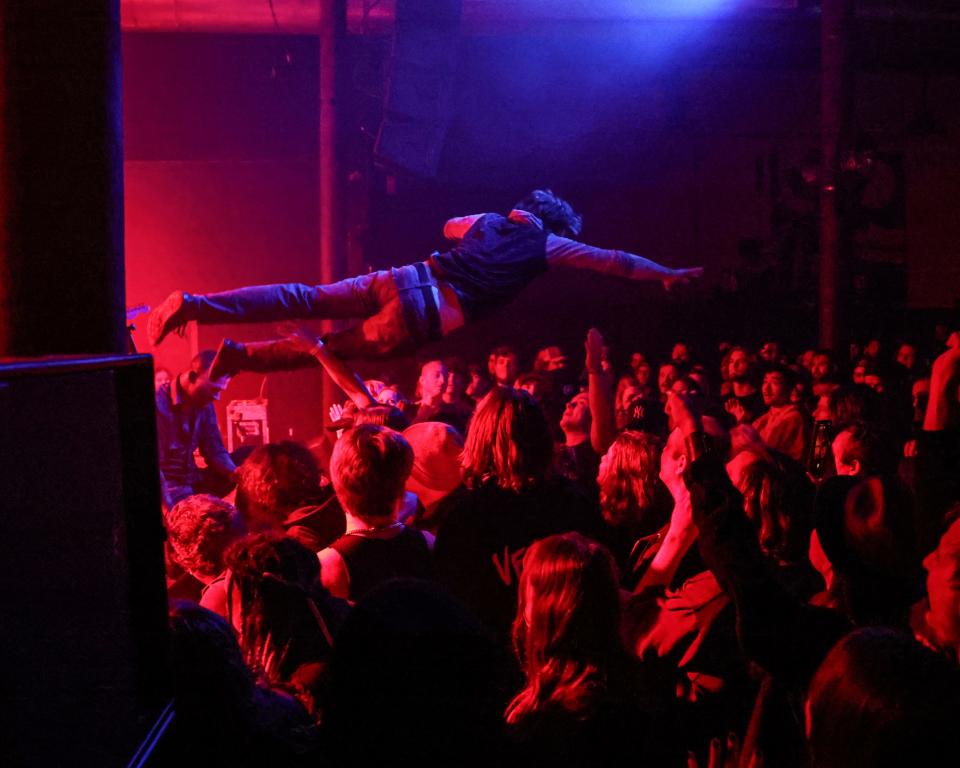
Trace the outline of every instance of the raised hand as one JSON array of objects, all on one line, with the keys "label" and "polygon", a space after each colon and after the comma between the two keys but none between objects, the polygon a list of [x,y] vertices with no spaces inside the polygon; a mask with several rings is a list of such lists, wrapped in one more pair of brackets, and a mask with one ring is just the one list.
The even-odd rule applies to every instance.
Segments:
[{"label": "raised hand", "polygon": [[311,331],[305,327],[291,321],[279,323],[276,327],[277,332],[285,338],[293,348],[300,352],[310,353],[316,348],[322,345],[322,341]]},{"label": "raised hand", "polygon": [[585,363],[588,373],[601,373],[603,370],[604,352],[604,340],[599,330],[595,328],[590,328],[587,334],[585,345],[586,359]]}]

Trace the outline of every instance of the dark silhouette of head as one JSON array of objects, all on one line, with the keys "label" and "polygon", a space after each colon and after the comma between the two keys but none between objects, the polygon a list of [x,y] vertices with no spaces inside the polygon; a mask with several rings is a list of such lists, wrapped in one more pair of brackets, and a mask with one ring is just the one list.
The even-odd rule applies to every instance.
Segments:
[{"label": "dark silhouette of head", "polygon": [[960,752],[956,715],[960,702],[960,682],[957,668],[944,658],[920,644],[911,635],[891,629],[875,627],[855,631],[846,636],[830,651],[811,681],[807,702],[807,733],[811,765],[817,768],[891,768],[910,765],[928,766],[952,762]]},{"label": "dark silhouette of head", "polygon": [[547,231],[560,236],[571,238],[578,237],[582,229],[582,217],[576,213],[570,204],[558,196],[549,189],[538,189],[533,191],[513,207],[534,214],[542,221]]}]

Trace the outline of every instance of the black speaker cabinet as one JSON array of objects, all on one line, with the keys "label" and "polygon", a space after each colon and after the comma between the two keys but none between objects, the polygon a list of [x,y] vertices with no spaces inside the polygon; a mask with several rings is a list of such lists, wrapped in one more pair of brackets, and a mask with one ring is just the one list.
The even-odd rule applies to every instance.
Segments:
[{"label": "black speaker cabinet", "polygon": [[3,660],[0,690],[4,713],[0,720],[0,762],[5,766],[124,766],[132,761],[168,703],[166,596],[163,569],[163,541],[151,357],[143,356],[60,358],[0,363],[0,656]]},{"label": "black speaker cabinet", "polygon": [[427,178],[436,177],[447,132],[451,119],[454,79],[459,51],[461,0],[397,0],[389,82],[382,121],[374,150],[376,160],[389,168]]}]

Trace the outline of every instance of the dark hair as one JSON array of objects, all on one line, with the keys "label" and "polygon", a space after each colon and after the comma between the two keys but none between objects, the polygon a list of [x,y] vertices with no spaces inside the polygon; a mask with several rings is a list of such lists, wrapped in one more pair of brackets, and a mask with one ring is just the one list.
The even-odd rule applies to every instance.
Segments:
[{"label": "dark hair", "polygon": [[778,363],[774,364],[767,364],[762,367],[764,377],[769,374],[778,374],[783,378],[785,387],[789,391],[798,381],[800,377],[796,371],[789,367]]},{"label": "dark hair", "polygon": [[209,370],[216,356],[216,351],[208,349],[201,351],[191,359],[190,368],[190,372],[194,374],[199,374]]},{"label": "dark hair", "polygon": [[[352,608],[339,633],[330,675],[330,705],[323,719],[331,739],[332,763],[353,766],[391,765],[403,762],[397,756],[416,755],[417,766],[485,766],[496,764],[507,687],[515,678],[505,673],[509,660],[469,608],[436,583],[396,578],[371,590]],[[377,721],[375,738],[371,733],[371,717]],[[418,714],[410,717],[394,716],[398,713]]]},{"label": "dark hair", "polygon": [[817,768],[847,768],[854,765],[864,768],[890,768],[909,765],[928,766],[955,759],[958,753],[955,718],[960,704],[960,684],[956,667],[903,632],[885,628],[867,628],[850,633],[838,642],[826,657],[811,681],[808,697],[808,746],[812,764]]},{"label": "dark hair", "polygon": [[538,189],[533,191],[513,207],[536,215],[542,221],[546,230],[554,234],[565,237],[577,237],[582,229],[582,217],[574,211],[571,205],[548,189]]},{"label": "dark hair", "polygon": [[815,502],[816,528],[821,545],[834,570],[833,597],[840,608],[856,625],[881,624],[900,626],[907,624],[910,607],[915,601],[921,570],[916,528],[916,501],[912,490],[895,476],[871,476],[864,478],[837,476],[824,481],[817,490]]},{"label": "dark hair", "polygon": [[238,508],[247,520],[271,527],[278,527],[289,513],[316,500],[320,495],[320,471],[314,456],[306,446],[292,441],[283,441],[257,447],[238,469],[238,480],[236,498]]},{"label": "dark hair", "polygon": [[249,697],[254,689],[254,678],[245,664],[233,630],[224,618],[191,602],[179,601],[170,610],[171,644],[171,660],[175,687],[186,703],[196,697],[233,706]]},{"label": "dark hair", "polygon": [[835,427],[840,428],[854,421],[868,422],[876,424],[880,419],[880,400],[876,391],[864,384],[846,384],[835,389],[829,396],[828,403],[829,411],[834,420]]},{"label": "dark hair", "polygon": [[334,447],[330,464],[331,477],[335,491],[346,512],[364,520],[388,517],[394,513],[397,501],[402,497],[407,479],[412,471],[414,457],[412,448],[401,434],[386,427],[366,424],[345,431]]},{"label": "dark hair", "polygon": [[543,374],[531,371],[519,374],[514,384],[515,388],[520,388],[528,384],[539,385],[546,386],[547,381]]},{"label": "dark hair", "polygon": [[491,350],[490,355],[499,357],[502,356],[509,356],[511,355],[519,358],[519,355],[516,349],[510,345],[500,345]]},{"label": "dark hair", "polygon": [[243,527],[237,509],[231,504],[216,496],[205,494],[195,494],[187,497],[176,503],[166,514],[164,520],[167,536],[175,561],[186,571],[202,581],[212,580],[224,570],[224,554],[228,546],[243,533]]},{"label": "dark hair", "polygon": [[848,433],[851,441],[847,444],[845,453],[834,458],[845,464],[850,464],[854,459],[860,462],[862,474],[867,475],[896,470],[896,458],[895,454],[891,463],[891,451],[889,446],[875,427],[862,421],[853,421],[838,431],[838,435],[842,432]]},{"label": "dark hair", "polygon": [[274,532],[249,535],[235,543],[227,552],[227,564],[230,569],[227,600],[228,609],[232,609],[238,596],[240,609],[239,634],[240,645],[247,664],[272,684],[288,682],[302,664],[327,662],[331,653],[334,628],[324,614],[330,595],[320,583],[320,565],[315,553],[293,539]]},{"label": "dark hair", "polygon": [[170,611],[170,658],[176,709],[176,726],[168,733],[170,744],[164,747],[164,753],[190,755],[191,764],[210,766],[249,766],[271,764],[290,764],[295,754],[303,752],[310,739],[310,722],[306,711],[288,696],[281,696],[257,685],[254,676],[245,663],[233,629],[224,618],[193,603],[177,602]]},{"label": "dark hair", "polygon": [[777,464],[762,460],[752,462],[743,470],[738,487],[743,497],[744,511],[755,527],[762,550],[769,556],[784,565],[804,561],[813,525],[812,510],[815,488],[801,471],[790,472],[792,465],[786,468]]},{"label": "dark hair", "polygon": [[496,387],[481,399],[471,420],[464,447],[462,463],[465,484],[470,488],[491,481],[502,488],[517,491],[537,485],[544,480],[552,462],[553,442],[547,421],[540,407],[527,392],[507,387]]}]

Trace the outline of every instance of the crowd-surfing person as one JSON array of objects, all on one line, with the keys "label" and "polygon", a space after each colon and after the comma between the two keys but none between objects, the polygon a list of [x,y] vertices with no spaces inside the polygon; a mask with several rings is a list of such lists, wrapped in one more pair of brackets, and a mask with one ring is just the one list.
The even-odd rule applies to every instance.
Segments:
[{"label": "crowd-surfing person", "polygon": [[[697,339],[679,340],[662,361],[642,349],[611,350],[592,328],[579,355],[546,340],[526,362],[519,345],[495,347],[486,361],[424,359],[412,398],[390,379],[362,381],[342,358],[302,328],[288,328],[282,353],[324,365],[350,400],[336,411],[339,434],[330,460],[293,441],[261,446],[236,468],[215,438],[210,403],[224,385],[211,352],[158,391],[162,468],[167,484],[168,577],[178,709],[177,743],[194,758],[213,765],[365,765],[384,761],[442,765],[861,766],[948,765],[960,758],[960,577],[960,335],[888,345],[872,339],[849,355],[826,349],[795,349],[775,338],[756,346],[726,343],[711,357]],[[208,494],[191,456],[197,446],[235,492]],[[188,317],[178,302],[162,331]],[[195,429],[194,440],[180,444],[180,422]],[[510,233],[548,242],[544,229]],[[193,297],[189,306],[204,307],[227,299]],[[463,221],[454,236],[479,225]]]}]

